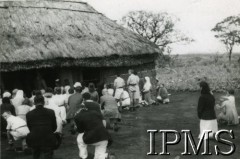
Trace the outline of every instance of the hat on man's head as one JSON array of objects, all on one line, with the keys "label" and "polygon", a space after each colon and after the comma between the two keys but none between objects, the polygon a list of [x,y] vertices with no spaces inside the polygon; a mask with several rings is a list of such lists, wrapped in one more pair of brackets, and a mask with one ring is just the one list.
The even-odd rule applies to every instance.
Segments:
[{"label": "hat on man's head", "polygon": [[79,82],[75,82],[74,87],[74,88],[78,87],[82,87],[81,83]]}]

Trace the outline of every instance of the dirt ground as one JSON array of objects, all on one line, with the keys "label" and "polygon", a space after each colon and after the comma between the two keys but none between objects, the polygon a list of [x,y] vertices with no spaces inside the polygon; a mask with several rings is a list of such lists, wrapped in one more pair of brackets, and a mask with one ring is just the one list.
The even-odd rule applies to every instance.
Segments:
[{"label": "dirt ground", "polygon": [[[215,156],[214,145],[218,145],[222,151],[229,151],[229,146],[223,145],[213,140],[210,141],[210,150],[213,155],[205,156],[198,155],[186,156],[182,156],[181,154],[184,150],[183,134],[181,135],[182,139],[178,145],[174,145],[168,146],[168,151],[170,152],[170,156],[164,156],[160,155],[152,156],[147,156],[149,149],[149,135],[147,132],[148,129],[157,129],[155,130],[170,129],[180,131],[184,129],[190,129],[194,138],[198,143],[197,137],[199,132],[199,121],[197,117],[197,112],[196,110],[199,93],[197,92],[179,92],[177,93],[172,93],[171,98],[171,103],[167,105],[159,105],[148,107],[143,107],[134,112],[130,112],[126,111],[122,113],[122,122],[120,123],[121,129],[117,132],[110,131],[114,141],[113,145],[109,149],[110,152],[114,153],[117,159],[177,159],[181,158],[206,159],[223,159],[227,158],[232,159],[239,159],[240,153],[240,125],[236,126],[231,126],[223,125],[219,126],[219,129],[225,129],[229,130],[232,129],[235,135],[235,139],[225,138],[234,142],[236,146],[236,152],[230,156]],[[78,154],[78,148],[76,142],[76,135],[72,135],[65,129],[63,143],[59,149],[55,153],[54,159],[79,159]],[[25,154],[5,151],[7,143],[6,139],[2,139],[1,144],[1,159],[29,159],[33,157],[27,156]],[[156,152],[160,153],[162,150],[161,142],[162,143],[161,135],[159,132],[156,136],[156,147],[155,145]],[[238,114],[240,114],[240,93],[236,94],[236,99]],[[93,154],[93,147],[89,146],[89,152]],[[168,140],[170,141],[174,140],[174,136],[169,136]],[[219,94],[215,94],[216,100],[219,96]]]}]

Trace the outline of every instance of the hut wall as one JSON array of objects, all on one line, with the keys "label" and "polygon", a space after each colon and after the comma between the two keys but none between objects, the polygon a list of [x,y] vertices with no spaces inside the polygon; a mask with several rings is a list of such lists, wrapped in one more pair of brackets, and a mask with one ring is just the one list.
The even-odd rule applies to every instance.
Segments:
[{"label": "hut wall", "polygon": [[[111,68],[103,69],[102,72],[102,76],[104,77],[105,81],[102,81],[102,83],[111,84],[113,84],[114,81],[118,72],[120,73],[122,78],[123,78],[126,82],[129,76],[128,71],[129,69],[133,69],[137,71],[140,78],[140,89],[142,89],[144,81],[144,77],[148,76],[149,77],[150,77],[152,85],[155,86],[156,86],[157,82],[156,79],[156,75],[155,64],[153,63],[150,63],[139,66],[129,67],[127,67]],[[156,94],[156,89],[152,89],[152,95],[155,96]]]},{"label": "hut wall", "polygon": [[140,78],[145,78],[143,77],[148,76],[150,77],[152,82],[155,82],[156,73],[155,68],[155,63],[147,63],[149,64],[139,65],[141,66],[126,67],[110,68],[102,69],[102,76],[105,77],[105,82],[108,83],[113,83],[113,82],[116,77],[115,75],[118,73],[120,73],[123,79],[127,80],[129,75],[128,76],[128,71],[129,69],[133,69],[137,71]]},{"label": "hut wall", "polygon": [[74,68],[70,67],[72,68],[68,68],[69,72],[72,74],[72,78],[73,84],[76,82],[82,81],[83,78],[82,74],[82,72],[81,68],[77,67],[76,69],[76,67]]},{"label": "hut wall", "polygon": [[[61,80],[61,84],[64,84],[64,80],[67,79],[69,80],[71,86],[73,86],[75,82],[79,81],[80,82],[85,82],[85,85],[92,81],[98,87],[102,87],[104,83],[113,84],[115,78],[117,73],[120,73],[123,78],[127,81],[128,75],[128,70],[133,69],[137,71],[140,78],[144,79],[143,78],[148,75],[151,79],[152,83],[155,83],[156,72],[155,71],[155,63],[149,63],[138,66],[128,67],[97,67],[93,68],[85,67],[74,67],[52,68],[38,69],[22,71],[11,72],[7,72],[1,73],[0,79],[1,83],[1,90],[7,89],[11,91],[11,90],[15,88],[23,89],[29,95],[32,90],[40,88],[41,81],[45,81],[46,87],[54,87],[56,78],[58,78]],[[42,80],[37,80],[37,75],[40,75]]]}]

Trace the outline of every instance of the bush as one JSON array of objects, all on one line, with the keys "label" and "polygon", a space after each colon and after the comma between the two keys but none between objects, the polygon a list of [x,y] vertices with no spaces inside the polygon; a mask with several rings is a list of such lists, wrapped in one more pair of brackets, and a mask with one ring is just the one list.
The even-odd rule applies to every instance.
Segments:
[{"label": "bush", "polygon": [[222,91],[228,89],[229,87],[238,88],[240,87],[240,70],[233,67],[231,68],[226,68],[224,69],[213,64],[212,65],[204,66],[200,66],[182,67],[174,68],[175,72],[165,68],[161,68],[157,70],[157,79],[158,77],[160,83],[165,83],[166,87],[169,89],[179,91],[184,91],[188,90],[191,91],[195,91],[199,90],[199,86],[198,84],[199,80],[207,80],[207,81],[210,85],[211,89],[215,91]]}]

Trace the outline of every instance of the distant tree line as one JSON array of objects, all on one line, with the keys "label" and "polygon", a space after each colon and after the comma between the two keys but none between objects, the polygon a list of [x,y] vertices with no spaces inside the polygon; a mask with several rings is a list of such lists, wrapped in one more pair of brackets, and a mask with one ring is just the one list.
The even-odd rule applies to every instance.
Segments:
[{"label": "distant tree line", "polygon": [[[132,11],[125,15],[121,20],[122,25],[127,28],[142,36],[146,38],[154,43],[159,46],[160,49],[168,55],[165,60],[170,61],[170,54],[172,50],[170,44],[179,43],[183,43],[187,44],[194,41],[192,38],[188,37],[180,31],[176,29],[175,25],[179,19],[174,16],[164,12],[157,13],[155,14],[151,12],[141,11]],[[212,30],[216,33],[215,37],[219,39],[226,47],[228,53],[229,61],[230,63],[232,55],[234,46],[239,45],[240,43],[240,15],[236,16],[231,16],[226,18],[222,21],[216,24]]]}]

